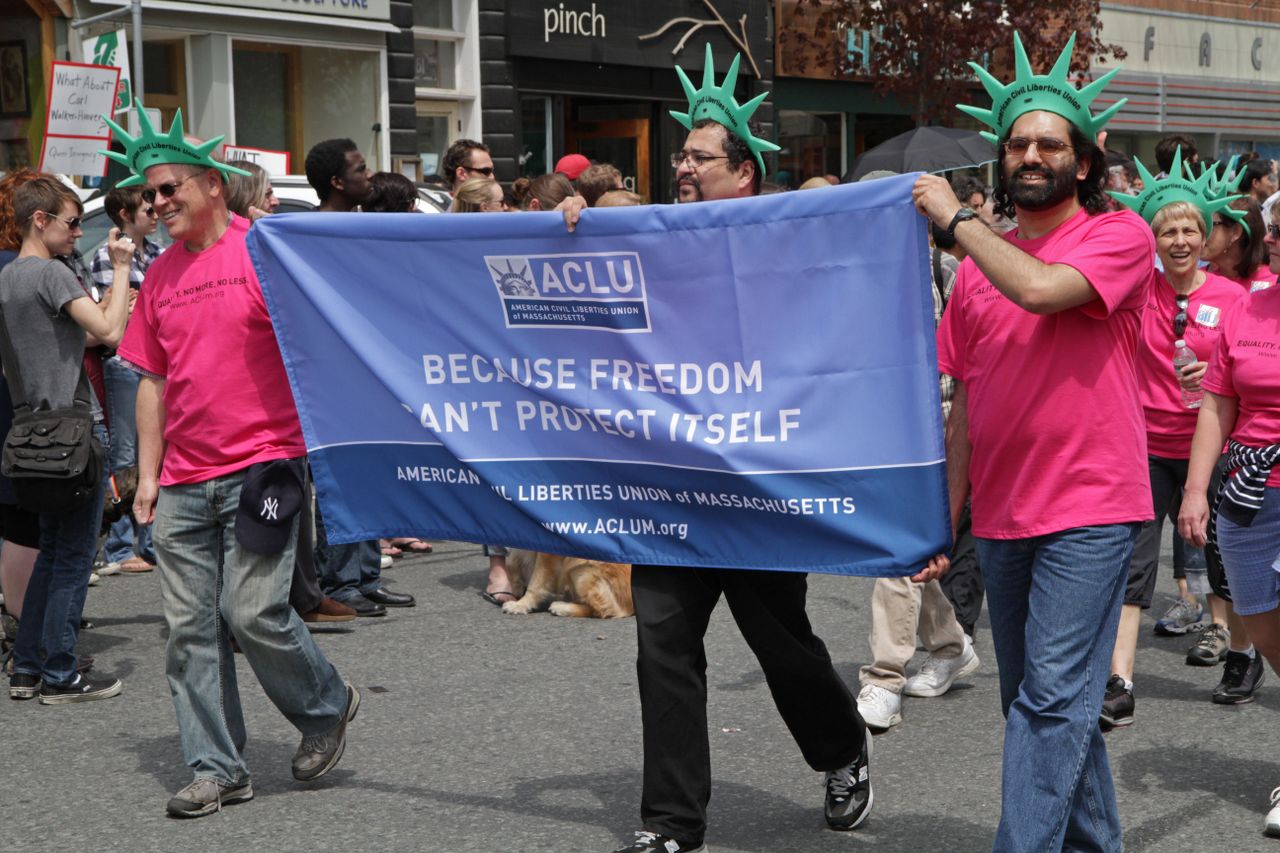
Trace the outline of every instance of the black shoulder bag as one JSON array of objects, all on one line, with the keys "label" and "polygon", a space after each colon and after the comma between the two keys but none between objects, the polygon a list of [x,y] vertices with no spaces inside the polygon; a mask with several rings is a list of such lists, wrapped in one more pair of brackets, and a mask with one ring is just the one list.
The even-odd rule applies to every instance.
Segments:
[{"label": "black shoulder bag", "polygon": [[62,513],[81,506],[95,495],[103,467],[104,450],[94,436],[88,376],[82,364],[72,408],[31,411],[17,358],[0,312],[0,351],[10,379],[10,391],[14,404],[14,418],[0,454],[0,472],[12,480],[19,506],[31,512]]}]

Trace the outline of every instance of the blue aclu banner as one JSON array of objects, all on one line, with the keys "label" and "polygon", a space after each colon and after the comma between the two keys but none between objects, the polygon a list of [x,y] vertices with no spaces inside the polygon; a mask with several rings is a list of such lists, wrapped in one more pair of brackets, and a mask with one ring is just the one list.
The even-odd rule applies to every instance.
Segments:
[{"label": "blue aclu banner", "polygon": [[568,233],[559,214],[303,214],[271,216],[255,223],[248,240],[295,395],[329,537],[336,543],[405,534],[488,543],[623,562],[888,575],[912,573],[950,541],[925,228],[910,202],[911,175],[861,184],[739,200],[585,211],[575,233]]}]

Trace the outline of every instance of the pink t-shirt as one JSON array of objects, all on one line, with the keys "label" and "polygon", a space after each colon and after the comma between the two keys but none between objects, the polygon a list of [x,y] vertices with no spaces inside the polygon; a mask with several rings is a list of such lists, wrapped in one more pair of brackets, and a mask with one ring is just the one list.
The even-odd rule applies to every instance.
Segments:
[{"label": "pink t-shirt", "polygon": [[[1156,270],[1142,322],[1142,340],[1138,353],[1138,373],[1140,392],[1145,415],[1148,454],[1171,459],[1188,459],[1199,410],[1185,407],[1172,363],[1175,338],[1173,324],[1177,309],[1175,293],[1161,272]],[[1188,321],[1182,337],[1201,361],[1208,361],[1217,346],[1225,318],[1237,303],[1247,295],[1236,282],[1207,271],[1204,283],[1189,295],[1187,310]]]},{"label": "pink t-shirt", "polygon": [[1004,238],[1046,264],[1068,264],[1085,276],[1100,297],[1084,306],[1042,316],[1025,311],[1001,294],[969,258],[962,263],[938,333],[939,369],[965,383],[968,399],[972,522],[975,536],[998,539],[1026,538],[1083,526],[1142,521],[1153,518],[1143,415],[1134,366],[1142,313],[1151,279],[1154,239],[1146,222],[1128,210],[1091,216],[1082,210],[1047,235],[1027,241],[1010,232]]},{"label": "pink t-shirt", "polygon": [[195,254],[178,242],[163,253],[150,267],[118,353],[124,360],[164,379],[165,449],[160,485],[201,482],[235,472],[257,462],[305,455],[305,446],[296,410],[268,312],[245,245],[248,222],[233,215],[229,228],[215,245]]},{"label": "pink t-shirt", "polygon": [[1269,265],[1263,263],[1251,275],[1244,278],[1232,278],[1228,279],[1250,292],[1272,288],[1277,282],[1278,276],[1270,271]]},{"label": "pink t-shirt", "polygon": [[[1243,445],[1259,448],[1280,442],[1280,287],[1257,291],[1243,300],[1227,315],[1221,335],[1202,384],[1205,389],[1220,396],[1236,398],[1238,402],[1238,415],[1230,437]],[[1280,486],[1280,465],[1270,473],[1267,486]]]}]

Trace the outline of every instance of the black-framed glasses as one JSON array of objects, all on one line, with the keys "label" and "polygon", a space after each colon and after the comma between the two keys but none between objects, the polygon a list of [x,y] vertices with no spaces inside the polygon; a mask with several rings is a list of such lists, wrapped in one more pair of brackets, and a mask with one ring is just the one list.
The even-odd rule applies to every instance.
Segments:
[{"label": "black-framed glasses", "polygon": [[70,230],[74,230],[80,227],[83,220],[80,216],[68,218],[64,218],[52,212],[46,211],[42,211],[49,217],[65,224]]},{"label": "black-framed glasses", "polygon": [[463,167],[470,172],[476,172],[488,177],[493,177],[495,171],[493,167]]},{"label": "black-framed glasses", "polygon": [[686,160],[695,170],[699,169],[709,162],[720,159],[728,159],[728,155],[711,155],[700,152],[682,152],[684,151],[671,154],[671,166],[678,169]]},{"label": "black-framed glasses", "polygon": [[1267,228],[1269,234],[1273,240],[1280,241],[1280,226],[1273,224],[1268,224]]},{"label": "black-framed glasses", "polygon": [[1175,338],[1182,338],[1188,322],[1188,317],[1187,310],[1190,298],[1186,295],[1176,295],[1175,300],[1178,310],[1173,320],[1173,329],[1175,334]]},{"label": "black-framed glasses", "polygon": [[176,182],[161,184],[155,187],[150,187],[144,188],[141,192],[142,199],[149,204],[154,204],[157,194],[167,199],[173,197],[181,185],[197,176],[193,174]]},{"label": "black-framed glasses", "polygon": [[1051,137],[1046,137],[1038,139],[1030,139],[1022,137],[1012,137],[1002,145],[1006,155],[1023,156],[1033,145],[1042,157],[1055,157],[1071,149],[1071,144]]}]

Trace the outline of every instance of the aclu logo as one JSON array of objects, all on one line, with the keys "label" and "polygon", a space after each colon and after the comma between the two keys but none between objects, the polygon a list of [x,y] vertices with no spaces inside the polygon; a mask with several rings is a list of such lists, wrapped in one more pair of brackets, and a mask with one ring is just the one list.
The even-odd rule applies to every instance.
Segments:
[{"label": "aclu logo", "polygon": [[502,303],[507,328],[577,328],[629,333],[650,331],[645,282],[640,256],[634,251],[541,255],[485,256],[486,267]]}]

